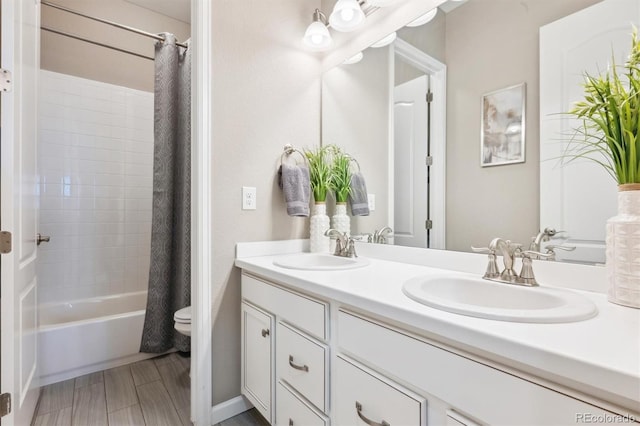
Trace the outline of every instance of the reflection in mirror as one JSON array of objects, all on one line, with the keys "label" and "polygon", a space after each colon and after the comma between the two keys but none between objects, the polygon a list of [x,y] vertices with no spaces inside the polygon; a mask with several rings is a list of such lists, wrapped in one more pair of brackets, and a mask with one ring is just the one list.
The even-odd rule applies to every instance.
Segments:
[{"label": "reflection in mirror", "polygon": [[[395,244],[469,251],[471,246],[486,246],[492,238],[499,236],[529,246],[531,239],[547,226],[569,232],[556,234],[566,238],[550,242],[555,245],[563,243],[575,245],[575,241],[565,241],[574,229],[560,216],[557,223],[541,223],[540,205],[540,58],[539,32],[541,27],[596,4],[600,0],[469,0],[452,8],[452,2],[444,3],[432,21],[417,27],[404,27],[398,30],[396,42],[388,47],[367,49],[362,60],[355,65],[341,65],[326,72],[323,78],[322,121],[323,143],[337,143],[357,158],[367,181],[368,191],[376,195],[376,210],[367,218],[359,218],[353,233],[367,233],[388,225],[395,229]],[[522,83],[526,84],[526,105],[525,162],[488,168],[480,166],[481,99],[483,94]],[[419,66],[417,56],[445,66],[446,89],[444,94],[434,93],[430,116],[411,111],[419,100],[425,100],[425,89],[434,91],[434,75]],[[558,251],[556,258],[600,262],[599,258],[582,259],[573,252]],[[424,155],[416,149],[427,150],[430,138],[433,164],[428,172]],[[431,235],[423,236],[416,228],[425,226],[430,218],[432,223]],[[556,104],[554,112],[566,111],[574,99],[566,105]],[[437,135],[442,137],[442,152],[437,152]],[[431,124],[427,132],[418,118]],[[589,25],[571,31],[589,32]],[[430,189],[416,189],[429,180]],[[414,85],[419,94],[412,95],[408,87]],[[400,125],[408,123],[416,128],[411,131]],[[591,226],[602,230],[604,236],[604,223]],[[437,183],[437,173],[442,173],[443,182]],[[442,241],[433,236],[442,230]],[[625,0],[604,0],[608,2],[625,3]],[[595,58],[587,56],[586,61],[597,62]],[[588,209],[580,213],[586,217],[590,213]],[[548,136],[555,141],[562,135]],[[546,209],[553,209],[554,205],[544,204]],[[614,192],[615,183],[607,182]]]}]

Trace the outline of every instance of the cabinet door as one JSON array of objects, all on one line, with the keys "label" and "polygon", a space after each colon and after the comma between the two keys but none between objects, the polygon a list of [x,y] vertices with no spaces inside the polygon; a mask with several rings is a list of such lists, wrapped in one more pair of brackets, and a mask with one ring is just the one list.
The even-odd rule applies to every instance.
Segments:
[{"label": "cabinet door", "polygon": [[261,414],[271,423],[271,405],[274,381],[273,376],[273,333],[274,317],[246,303],[242,303],[242,369],[241,374],[242,392],[252,403]]}]

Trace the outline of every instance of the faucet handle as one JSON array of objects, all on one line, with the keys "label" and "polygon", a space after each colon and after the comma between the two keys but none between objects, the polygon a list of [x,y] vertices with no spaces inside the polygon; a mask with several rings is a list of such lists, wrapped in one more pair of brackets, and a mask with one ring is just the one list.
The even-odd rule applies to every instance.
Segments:
[{"label": "faucet handle", "polygon": [[477,247],[471,246],[471,248],[474,252],[483,253],[488,253],[488,262],[486,271],[483,278],[488,279],[494,279],[500,277],[500,272],[497,265],[497,260],[495,250],[488,247],[483,247],[479,248]]},{"label": "faucet handle", "polygon": [[558,245],[548,245],[544,247],[548,250],[555,251],[553,250],[558,249],[566,251],[573,251],[577,248],[576,246]]},{"label": "faucet handle", "polygon": [[471,246],[472,251],[479,253],[495,254],[495,250],[488,247],[477,247]]}]

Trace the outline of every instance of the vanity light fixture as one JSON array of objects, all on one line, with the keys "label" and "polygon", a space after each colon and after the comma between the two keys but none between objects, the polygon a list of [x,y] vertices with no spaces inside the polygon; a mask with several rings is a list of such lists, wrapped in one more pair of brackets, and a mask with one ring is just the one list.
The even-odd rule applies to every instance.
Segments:
[{"label": "vanity light fixture", "polygon": [[318,9],[316,9],[313,15],[313,21],[306,30],[303,39],[303,43],[310,48],[317,51],[321,51],[327,49],[333,41],[327,27],[327,20],[325,15]]},{"label": "vanity light fixture", "polygon": [[397,36],[396,32],[394,32],[383,38],[377,42],[372,44],[370,47],[377,48],[386,46],[390,44],[395,40]]},{"label": "vanity light fixture", "polygon": [[407,24],[406,27],[415,27],[423,25],[431,21],[436,15],[438,11],[438,8],[435,8],[430,11],[419,17],[413,21]]},{"label": "vanity light fixture", "polygon": [[358,28],[365,21],[365,15],[360,5],[357,0],[338,0],[329,18],[329,23],[334,30],[342,32],[349,32]]},{"label": "vanity light fixture", "polygon": [[343,64],[348,65],[355,64],[359,62],[363,59],[363,52],[359,52],[359,53],[344,61]]}]

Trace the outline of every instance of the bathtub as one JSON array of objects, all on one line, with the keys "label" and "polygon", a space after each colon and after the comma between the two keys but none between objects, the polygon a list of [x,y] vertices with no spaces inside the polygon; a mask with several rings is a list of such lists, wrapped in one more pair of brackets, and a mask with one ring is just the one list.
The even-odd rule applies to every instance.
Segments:
[{"label": "bathtub", "polygon": [[39,304],[38,358],[40,382],[42,386],[90,373],[157,356],[159,354],[144,354],[139,352],[144,321],[147,291],[104,297],[60,303]]}]

